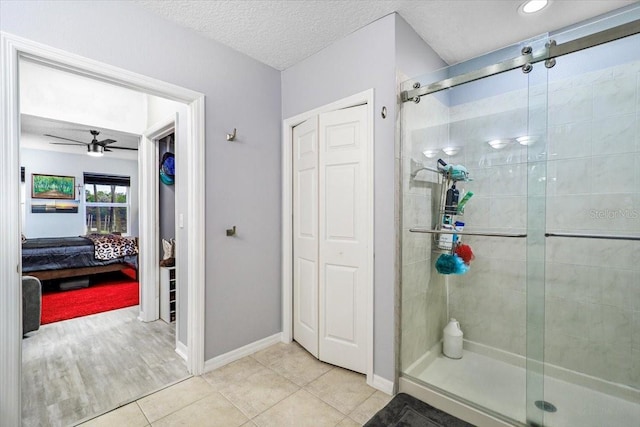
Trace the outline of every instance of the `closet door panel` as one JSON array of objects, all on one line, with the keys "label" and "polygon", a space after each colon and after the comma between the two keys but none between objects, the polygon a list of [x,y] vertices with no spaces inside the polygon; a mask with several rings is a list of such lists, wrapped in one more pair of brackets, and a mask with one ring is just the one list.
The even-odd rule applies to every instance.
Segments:
[{"label": "closet door panel", "polygon": [[368,218],[366,210],[367,204],[367,188],[366,163],[367,159],[366,106],[357,106],[320,115],[319,120],[319,270],[319,338],[319,352],[321,360],[359,372],[366,372],[366,289],[368,278],[367,242]]},{"label": "closet door panel", "polygon": [[295,340],[316,357],[318,357],[318,278],[319,274],[318,267],[318,147],[317,117],[296,126],[293,130],[293,198],[294,202],[293,223],[293,293],[294,297],[293,316],[293,335]]}]

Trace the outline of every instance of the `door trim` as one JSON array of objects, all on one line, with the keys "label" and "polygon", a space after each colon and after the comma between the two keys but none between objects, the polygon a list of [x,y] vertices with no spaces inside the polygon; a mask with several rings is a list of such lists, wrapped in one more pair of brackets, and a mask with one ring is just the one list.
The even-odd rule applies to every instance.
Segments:
[{"label": "door trim", "polygon": [[0,206],[15,208],[0,209],[0,277],[0,340],[3,344],[0,348],[0,412],[6,425],[21,425],[21,370],[22,311],[20,278],[21,264],[19,233],[21,233],[19,166],[20,117],[19,102],[19,59],[23,57],[54,67],[127,88],[177,101],[187,106],[187,141],[179,147],[181,157],[185,158],[186,170],[187,205],[186,211],[189,227],[187,231],[187,260],[183,260],[182,270],[187,272],[188,288],[187,302],[188,306],[187,368],[194,376],[202,373],[204,366],[204,262],[201,256],[204,251],[204,171],[205,102],[203,94],[90,59],[4,32],[0,32],[0,125],[2,135],[0,150],[0,168],[2,175],[0,182]]},{"label": "door trim", "polygon": [[[139,221],[140,249],[140,256],[139,275],[141,279],[140,302],[140,311],[139,320],[147,322],[159,320],[159,272],[158,268],[159,262],[159,211],[158,207],[159,181],[156,171],[159,160],[157,141],[174,132],[178,118],[177,113],[155,124],[145,131],[141,137],[138,157],[139,171],[140,200],[144,200],[147,202],[139,204],[139,218],[153,218],[153,221]],[[178,338],[176,333],[176,342]]]},{"label": "door trim", "polygon": [[374,255],[373,251],[374,243],[374,156],[374,89],[369,89],[334,102],[283,120],[282,158],[282,265],[281,269],[282,279],[282,341],[289,344],[293,338],[293,276],[292,272],[293,264],[293,186],[292,131],[295,126],[319,114],[360,105],[366,104],[368,121],[367,132],[368,147],[367,158],[367,210],[370,214],[368,236],[369,245],[367,250],[369,282],[367,286],[367,368],[366,372],[367,384],[374,386],[374,355],[373,351],[374,333],[374,319],[373,315],[374,299]]}]

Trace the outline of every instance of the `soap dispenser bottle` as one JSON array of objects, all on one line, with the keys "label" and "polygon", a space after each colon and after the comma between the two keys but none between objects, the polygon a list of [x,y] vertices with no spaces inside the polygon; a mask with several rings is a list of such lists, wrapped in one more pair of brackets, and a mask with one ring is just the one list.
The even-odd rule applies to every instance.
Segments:
[{"label": "soap dispenser bottle", "polygon": [[443,348],[443,354],[447,357],[454,359],[461,359],[463,354],[463,334],[458,321],[452,317],[450,321],[444,329]]},{"label": "soap dispenser bottle", "polygon": [[459,190],[456,189],[455,183],[446,191],[445,208],[445,213],[451,215],[457,214],[459,197]]}]

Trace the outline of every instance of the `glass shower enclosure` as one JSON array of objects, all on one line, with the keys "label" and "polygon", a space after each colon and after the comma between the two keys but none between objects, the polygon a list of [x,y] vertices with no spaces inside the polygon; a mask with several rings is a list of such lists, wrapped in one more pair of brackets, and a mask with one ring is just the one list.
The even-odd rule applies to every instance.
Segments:
[{"label": "glass shower enclosure", "polygon": [[[506,425],[551,426],[638,426],[640,410],[640,6],[561,34],[548,34],[404,83],[401,113],[402,205],[399,372],[401,392],[404,383],[476,410]],[[455,318],[464,333],[462,358],[443,354],[444,327]]]}]

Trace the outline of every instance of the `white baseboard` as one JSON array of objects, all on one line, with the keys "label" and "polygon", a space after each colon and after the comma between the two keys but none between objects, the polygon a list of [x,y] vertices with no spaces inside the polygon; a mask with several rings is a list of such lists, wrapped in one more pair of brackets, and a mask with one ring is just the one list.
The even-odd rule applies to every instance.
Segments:
[{"label": "white baseboard", "polygon": [[389,395],[393,395],[394,389],[394,382],[386,379],[374,374],[373,379],[370,385],[371,386]]},{"label": "white baseboard", "polygon": [[184,344],[178,341],[176,343],[176,347],[175,352],[186,361],[187,359],[187,346]]},{"label": "white baseboard", "polygon": [[239,348],[205,361],[204,368],[204,372],[208,372],[228,364],[232,362],[254,353],[277,343],[282,342],[282,333],[281,332],[251,343]]}]

